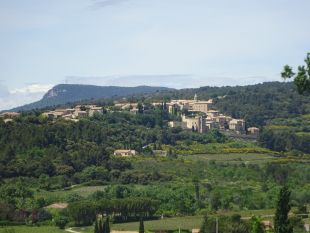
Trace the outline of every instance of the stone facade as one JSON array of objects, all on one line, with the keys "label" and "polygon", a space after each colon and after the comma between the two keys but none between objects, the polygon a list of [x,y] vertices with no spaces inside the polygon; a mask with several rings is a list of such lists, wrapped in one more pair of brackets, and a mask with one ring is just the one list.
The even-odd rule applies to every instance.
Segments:
[{"label": "stone facade", "polygon": [[134,150],[131,150],[122,149],[118,150],[115,150],[114,153],[115,156],[126,157],[131,157],[136,155],[138,153]]}]

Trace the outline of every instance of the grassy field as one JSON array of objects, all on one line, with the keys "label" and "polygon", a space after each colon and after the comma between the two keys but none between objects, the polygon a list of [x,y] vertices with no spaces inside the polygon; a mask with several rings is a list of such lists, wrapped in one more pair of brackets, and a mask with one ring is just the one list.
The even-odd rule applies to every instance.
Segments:
[{"label": "grassy field", "polygon": [[270,162],[274,160],[277,160],[278,158],[271,155],[265,154],[247,153],[243,154],[237,153],[232,153],[228,154],[205,154],[197,155],[185,156],[181,157],[187,160],[195,160],[193,161],[202,160],[220,162],[237,163],[237,164],[242,162],[244,163],[248,163],[257,164]]},{"label": "grassy field", "polygon": [[36,227],[28,226],[15,226],[13,227],[9,227],[3,228],[5,227],[0,227],[0,233],[63,233],[66,231],[58,229],[57,227],[47,226]]},{"label": "grassy field", "polygon": [[[202,220],[202,216],[189,216],[187,217],[167,218],[159,220],[145,221],[144,224],[146,230],[151,230],[149,231],[158,230],[174,230],[179,228],[184,229],[189,229],[198,228],[201,224]],[[112,227],[113,230],[128,231],[138,231],[139,227],[139,222],[130,222],[132,223],[113,224]],[[93,232],[93,227],[86,227],[82,228],[75,228],[73,229],[84,233],[89,233]]]},{"label": "grassy field", "polygon": [[[190,230],[196,228],[200,228],[202,222],[203,216],[185,216],[187,217],[182,217],[166,218],[158,220],[146,221],[144,223],[145,229],[150,231],[159,230],[175,230],[180,228],[183,229],[188,229]],[[239,214],[243,217],[247,218],[254,215],[259,216],[275,214],[274,213],[275,210],[271,209],[261,210],[245,211],[235,212],[231,211],[223,212],[219,212],[218,215],[226,215]],[[113,230],[128,231],[138,231],[139,226],[139,222],[129,222],[131,223],[113,224],[112,227]],[[83,227],[81,228],[73,228],[76,230],[85,233],[89,233],[93,232],[93,227]]]},{"label": "grassy field", "polygon": [[[275,160],[279,159],[275,155],[266,153],[220,153],[216,154],[205,154],[183,155],[179,155],[178,159],[176,160],[195,160],[212,161],[216,161],[221,162],[225,161],[230,162],[238,161],[249,162],[258,162],[263,161],[268,162],[271,160]],[[129,159],[134,162],[134,161],[138,161],[155,160],[163,162],[168,161],[166,160],[168,159],[159,157],[160,158],[146,157],[137,157],[135,158]]]},{"label": "grassy field", "polygon": [[103,191],[105,187],[106,186],[76,186],[66,190],[48,191],[41,191],[37,193],[36,194],[37,197],[42,197],[49,198],[61,201],[65,201],[68,196],[73,194],[77,194],[83,197],[86,197],[92,194],[97,191]]}]

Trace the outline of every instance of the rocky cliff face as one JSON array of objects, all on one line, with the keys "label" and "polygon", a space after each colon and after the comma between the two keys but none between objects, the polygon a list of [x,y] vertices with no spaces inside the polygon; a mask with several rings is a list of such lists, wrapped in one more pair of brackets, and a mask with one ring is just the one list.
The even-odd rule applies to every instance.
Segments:
[{"label": "rocky cliff face", "polygon": [[162,87],[141,86],[133,87],[105,86],[83,85],[71,84],[59,84],[54,87],[47,92],[40,101],[39,101],[13,109],[11,110],[18,111],[24,111],[28,110],[44,108],[49,107],[71,103],[78,101],[94,99],[106,98],[110,98],[116,96],[125,96],[137,94],[159,92],[157,91],[162,91],[173,90],[168,88]]},{"label": "rocky cliff face", "polygon": [[59,96],[62,93],[64,93],[68,91],[64,88],[60,88],[57,86],[55,86],[44,95],[43,99],[46,98],[51,98]]}]

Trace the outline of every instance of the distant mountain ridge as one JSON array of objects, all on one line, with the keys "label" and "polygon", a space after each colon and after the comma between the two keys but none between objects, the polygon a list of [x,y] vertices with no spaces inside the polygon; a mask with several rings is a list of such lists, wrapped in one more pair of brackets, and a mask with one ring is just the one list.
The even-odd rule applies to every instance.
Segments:
[{"label": "distant mountain ridge", "polygon": [[25,111],[35,109],[40,109],[53,106],[62,105],[79,101],[95,99],[106,98],[110,98],[114,96],[126,96],[135,94],[152,93],[161,91],[165,91],[172,90],[171,88],[162,87],[142,86],[132,87],[110,86],[81,85],[79,84],[60,84],[55,86],[46,93],[41,100],[22,106],[14,108],[10,111]]}]

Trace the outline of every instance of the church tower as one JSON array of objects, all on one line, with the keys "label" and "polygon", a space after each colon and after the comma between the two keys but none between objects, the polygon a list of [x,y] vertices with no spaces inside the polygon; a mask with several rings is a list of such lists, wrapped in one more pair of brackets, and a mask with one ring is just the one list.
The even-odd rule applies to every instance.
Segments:
[{"label": "church tower", "polygon": [[198,102],[198,99],[197,94],[195,94],[194,99],[195,102]]}]

